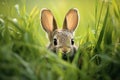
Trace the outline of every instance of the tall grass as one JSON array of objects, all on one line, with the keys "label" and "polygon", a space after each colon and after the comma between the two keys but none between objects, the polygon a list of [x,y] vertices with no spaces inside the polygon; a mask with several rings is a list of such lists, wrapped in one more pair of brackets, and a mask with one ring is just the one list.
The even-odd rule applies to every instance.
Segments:
[{"label": "tall grass", "polygon": [[72,63],[70,63],[66,61],[64,61],[56,55],[46,49],[45,45],[46,43],[44,38],[42,37],[46,35],[42,32],[42,30],[40,24],[39,18],[40,10],[38,7],[34,7],[30,13],[28,13],[27,14],[25,4],[23,7],[19,7],[19,5],[15,5],[15,11],[16,9],[15,15],[17,15],[15,19],[10,16],[0,15],[0,80],[120,80],[120,8],[117,0],[112,0],[107,2],[103,1],[102,4],[99,4],[101,1],[96,0],[95,7],[95,9],[94,22],[88,23],[88,26],[87,31],[85,36],[80,38],[77,38],[78,36],[75,38],[77,43],[80,42],[78,50],[76,55]]}]

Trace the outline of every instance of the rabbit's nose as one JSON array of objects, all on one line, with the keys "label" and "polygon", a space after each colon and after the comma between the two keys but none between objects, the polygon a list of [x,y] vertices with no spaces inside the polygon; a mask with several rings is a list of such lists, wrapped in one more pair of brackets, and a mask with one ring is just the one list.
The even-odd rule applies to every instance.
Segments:
[{"label": "rabbit's nose", "polygon": [[67,53],[67,50],[65,49],[62,50],[63,53]]},{"label": "rabbit's nose", "polygon": [[70,51],[70,49],[66,47],[64,47],[63,49],[62,47],[62,52],[65,53],[69,53]]}]

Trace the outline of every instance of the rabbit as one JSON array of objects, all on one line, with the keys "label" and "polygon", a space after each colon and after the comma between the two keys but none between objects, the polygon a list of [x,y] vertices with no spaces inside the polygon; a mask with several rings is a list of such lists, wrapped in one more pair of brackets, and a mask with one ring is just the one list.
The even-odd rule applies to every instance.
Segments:
[{"label": "rabbit", "polygon": [[78,25],[79,17],[78,10],[75,8],[70,9],[67,13],[64,20],[62,29],[58,29],[58,27],[56,23],[56,21],[52,13],[49,9],[45,8],[41,10],[41,25],[43,28],[46,33],[47,31],[47,33],[50,43],[48,47],[48,49],[57,54],[60,50],[62,54],[62,58],[65,60],[69,60],[68,59],[71,61],[72,61],[76,53],[77,49],[77,48],[74,43],[74,37],[73,33],[77,27]]}]

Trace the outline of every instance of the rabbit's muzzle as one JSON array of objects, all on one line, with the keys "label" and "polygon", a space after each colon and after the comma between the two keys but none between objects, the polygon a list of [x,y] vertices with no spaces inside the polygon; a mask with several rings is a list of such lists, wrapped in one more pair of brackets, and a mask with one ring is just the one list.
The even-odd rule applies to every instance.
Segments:
[{"label": "rabbit's muzzle", "polygon": [[71,49],[67,47],[64,47],[59,49],[63,54],[65,54],[69,53]]},{"label": "rabbit's muzzle", "polygon": [[72,61],[75,55],[76,49],[74,48],[66,47],[63,47],[59,48],[56,52],[58,53],[59,51],[62,55],[62,59],[66,60],[70,60],[70,63]]}]

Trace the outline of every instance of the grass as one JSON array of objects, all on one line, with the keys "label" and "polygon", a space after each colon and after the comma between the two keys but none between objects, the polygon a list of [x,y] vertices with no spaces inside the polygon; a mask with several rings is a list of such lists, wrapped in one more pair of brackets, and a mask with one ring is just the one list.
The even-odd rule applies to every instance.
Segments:
[{"label": "grass", "polygon": [[[26,4],[21,7],[17,4],[16,3],[15,7],[10,7],[14,10],[9,14],[0,14],[0,80],[120,80],[120,26],[120,10],[119,1],[117,0],[113,0],[105,2],[104,1],[96,0],[94,6],[95,4],[94,13],[95,14],[92,14],[86,15],[91,17],[90,21],[81,21],[81,23],[76,31],[75,39],[76,43],[79,47],[76,55],[72,63],[71,63],[64,61],[59,57],[48,50],[46,49],[45,45],[47,40],[43,31],[41,28],[39,18],[40,9],[39,7],[35,7],[29,12],[27,12]],[[57,9],[53,7],[50,8],[53,9],[54,14],[59,14]],[[79,28],[84,24],[88,25],[87,26],[84,31],[84,28]],[[80,34],[79,31],[83,31],[80,29],[83,29],[84,33],[85,34]],[[7,0],[5,0],[6,3],[9,10],[7,11],[10,11],[9,6],[7,2]],[[58,24],[60,25],[61,20],[62,19],[58,20]],[[60,18],[60,16],[56,15],[54,15],[58,18]],[[81,20],[85,20],[82,17],[85,17],[83,16],[82,15]],[[60,13],[64,13],[64,11]],[[77,0],[76,3],[77,5]]]}]

